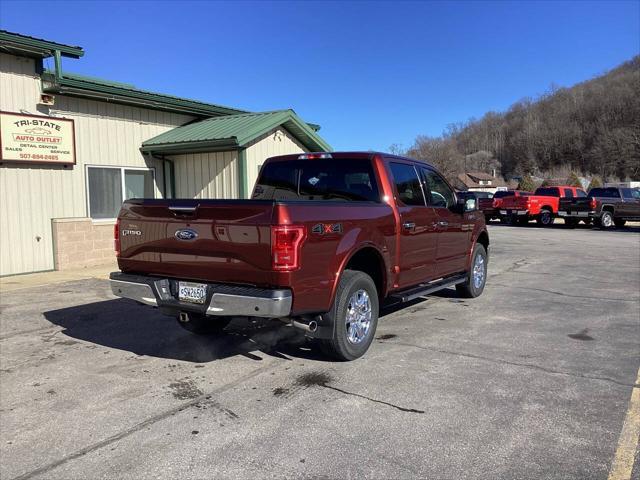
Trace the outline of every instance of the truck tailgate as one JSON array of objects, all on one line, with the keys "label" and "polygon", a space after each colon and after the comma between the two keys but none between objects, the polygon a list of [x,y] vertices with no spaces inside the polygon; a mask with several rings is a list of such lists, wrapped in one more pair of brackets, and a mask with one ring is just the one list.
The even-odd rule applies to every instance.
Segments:
[{"label": "truck tailgate", "polygon": [[275,203],[271,201],[251,200],[132,200],[125,202],[120,213],[119,233],[121,254],[118,259],[118,265],[123,272],[137,272],[213,282],[225,282],[261,285],[269,285],[272,279],[271,260],[271,232],[270,227]]},{"label": "truck tailgate", "polygon": [[559,205],[559,211],[576,212],[588,212],[592,210],[591,203],[591,198],[587,197],[583,198],[565,198],[560,198]]}]

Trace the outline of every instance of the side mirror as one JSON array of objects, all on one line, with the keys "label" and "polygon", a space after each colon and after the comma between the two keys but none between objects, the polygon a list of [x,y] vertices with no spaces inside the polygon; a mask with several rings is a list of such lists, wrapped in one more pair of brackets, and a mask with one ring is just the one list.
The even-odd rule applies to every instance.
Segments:
[{"label": "side mirror", "polygon": [[465,201],[464,208],[464,212],[468,212],[477,210],[477,202],[475,198],[470,198]]}]

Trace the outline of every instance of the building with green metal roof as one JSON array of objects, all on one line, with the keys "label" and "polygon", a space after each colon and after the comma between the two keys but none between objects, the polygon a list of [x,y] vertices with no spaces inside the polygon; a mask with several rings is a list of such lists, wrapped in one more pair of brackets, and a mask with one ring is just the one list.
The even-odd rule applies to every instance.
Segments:
[{"label": "building with green metal roof", "polygon": [[[131,84],[101,79],[69,72],[66,63],[80,59],[86,54],[81,47],[0,30],[0,187],[6,200],[0,206],[0,243],[11,242],[12,250],[0,249],[0,276],[37,271],[83,267],[114,261],[111,231],[122,200],[134,197],[247,198],[261,165],[267,157],[280,154],[331,150],[330,146],[319,134],[320,126],[302,120],[292,109],[267,112],[255,112],[140,89]],[[45,70],[43,60],[54,59],[54,68]]]}]

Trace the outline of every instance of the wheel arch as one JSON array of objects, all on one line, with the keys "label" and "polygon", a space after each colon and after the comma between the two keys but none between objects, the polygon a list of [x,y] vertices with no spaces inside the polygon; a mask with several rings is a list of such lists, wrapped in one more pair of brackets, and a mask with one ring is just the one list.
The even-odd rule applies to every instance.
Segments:
[{"label": "wheel arch", "polygon": [[370,276],[374,282],[377,290],[380,301],[386,296],[388,289],[387,281],[388,279],[387,264],[383,255],[375,245],[371,244],[361,244],[353,249],[344,259],[335,280],[332,293],[332,304],[335,299],[336,289],[345,270],[354,270],[363,272]]}]

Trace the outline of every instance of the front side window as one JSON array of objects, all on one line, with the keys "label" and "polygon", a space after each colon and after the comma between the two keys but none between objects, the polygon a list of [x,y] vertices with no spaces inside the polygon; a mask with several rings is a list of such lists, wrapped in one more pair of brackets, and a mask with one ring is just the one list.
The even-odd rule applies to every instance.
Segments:
[{"label": "front side window", "polygon": [[587,197],[587,195],[583,190],[579,189],[576,190],[577,194],[578,199],[579,198],[583,198]]},{"label": "front side window", "polygon": [[411,206],[425,206],[425,202],[419,178],[415,169],[412,165],[392,162],[390,165],[398,195],[399,200],[406,205]]},{"label": "front side window", "polygon": [[426,169],[421,169],[425,185],[430,194],[431,200],[431,206],[436,207],[449,208],[453,206],[455,202],[455,195],[451,189],[441,176],[433,171]]},{"label": "front side window", "polygon": [[155,196],[153,171],[146,169],[133,169],[105,167],[88,167],[87,172],[89,216],[94,219],[111,219],[116,218],[123,201],[132,198],[151,198]]},{"label": "front side window", "polygon": [[622,189],[620,190],[622,190],[623,198],[627,199],[636,200],[640,200],[640,189],[626,188]]}]

